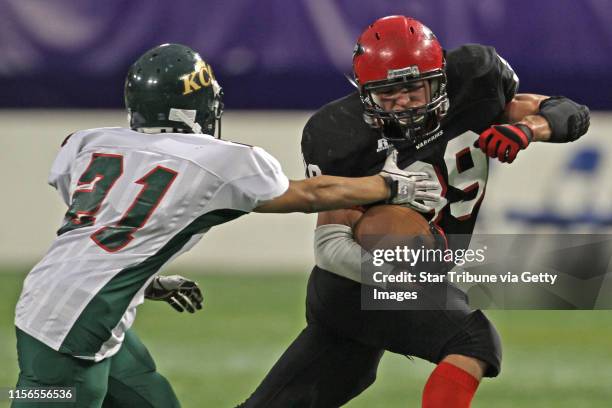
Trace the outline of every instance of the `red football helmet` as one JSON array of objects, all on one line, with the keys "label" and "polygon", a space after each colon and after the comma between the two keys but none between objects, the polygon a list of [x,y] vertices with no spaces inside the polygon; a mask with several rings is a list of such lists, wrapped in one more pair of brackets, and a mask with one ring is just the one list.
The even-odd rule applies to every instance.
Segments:
[{"label": "red football helmet", "polygon": [[[440,127],[440,121],[447,111],[449,105],[446,90],[445,59],[442,47],[431,30],[417,20],[403,16],[388,16],[375,21],[358,37],[353,56],[353,66],[354,74],[365,110],[364,117],[367,123],[374,127],[383,128],[383,137],[394,140],[407,140],[415,144],[434,134]],[[377,95],[391,89],[405,89],[410,90],[423,85],[423,81],[429,82],[429,99],[427,103],[416,107],[410,107],[400,111],[388,111],[383,109],[378,102]]]}]

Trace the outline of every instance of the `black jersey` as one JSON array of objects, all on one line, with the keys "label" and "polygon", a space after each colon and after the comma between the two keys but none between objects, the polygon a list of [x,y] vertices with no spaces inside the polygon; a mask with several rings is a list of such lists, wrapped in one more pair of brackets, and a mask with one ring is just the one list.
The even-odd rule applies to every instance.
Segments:
[{"label": "black jersey", "polygon": [[[426,171],[439,182],[443,199],[428,217],[448,234],[471,234],[484,193],[488,174],[488,159],[484,153],[473,145],[482,131],[499,121],[506,105],[514,96],[518,87],[518,78],[506,61],[499,57],[493,47],[472,44],[460,47],[447,53],[447,90],[450,106],[438,132],[423,142],[408,147],[396,142],[394,146],[398,151],[398,167],[415,171]],[[374,175],[382,169],[391,143],[383,138],[380,130],[371,128],[363,119],[363,108],[358,93],[354,93],[325,105],[310,118],[303,131],[302,148],[308,176],[322,174],[352,177]]]}]

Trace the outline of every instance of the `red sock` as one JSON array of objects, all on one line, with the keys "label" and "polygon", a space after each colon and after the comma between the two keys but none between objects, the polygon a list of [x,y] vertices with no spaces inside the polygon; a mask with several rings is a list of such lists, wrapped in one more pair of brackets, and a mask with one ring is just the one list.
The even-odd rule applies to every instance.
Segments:
[{"label": "red sock", "polygon": [[479,384],[478,380],[464,370],[449,363],[441,362],[435,369],[430,376],[424,388],[422,403],[422,408],[468,408]]}]

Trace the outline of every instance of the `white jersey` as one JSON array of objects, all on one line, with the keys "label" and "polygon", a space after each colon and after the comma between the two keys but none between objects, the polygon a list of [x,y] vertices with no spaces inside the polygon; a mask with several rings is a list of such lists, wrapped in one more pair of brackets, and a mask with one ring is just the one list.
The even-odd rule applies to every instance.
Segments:
[{"label": "white jersey", "polygon": [[16,309],[15,326],[54,349],[79,357],[99,361],[116,353],[120,348],[125,332],[133,323],[137,306],[144,301],[144,289],[163,265],[190,248],[212,227],[250,212],[261,203],[281,195],[287,190],[289,182],[276,159],[260,148],[220,140],[204,135],[168,133],[146,134],[122,128],[101,128],[77,132],[69,138],[59,153],[50,172],[49,183],[55,187],[69,207],[64,223],[48,252],[27,276]]}]

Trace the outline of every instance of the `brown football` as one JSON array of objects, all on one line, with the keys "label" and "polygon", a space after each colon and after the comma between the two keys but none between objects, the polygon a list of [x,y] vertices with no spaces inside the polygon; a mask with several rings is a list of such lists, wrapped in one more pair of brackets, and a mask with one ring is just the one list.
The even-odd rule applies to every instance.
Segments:
[{"label": "brown football", "polygon": [[355,240],[365,249],[371,252],[375,249],[394,249],[398,246],[420,247],[431,248],[435,247],[435,241],[430,229],[428,221],[418,212],[409,208],[396,205],[378,205],[368,209],[359,220],[353,229]]}]

